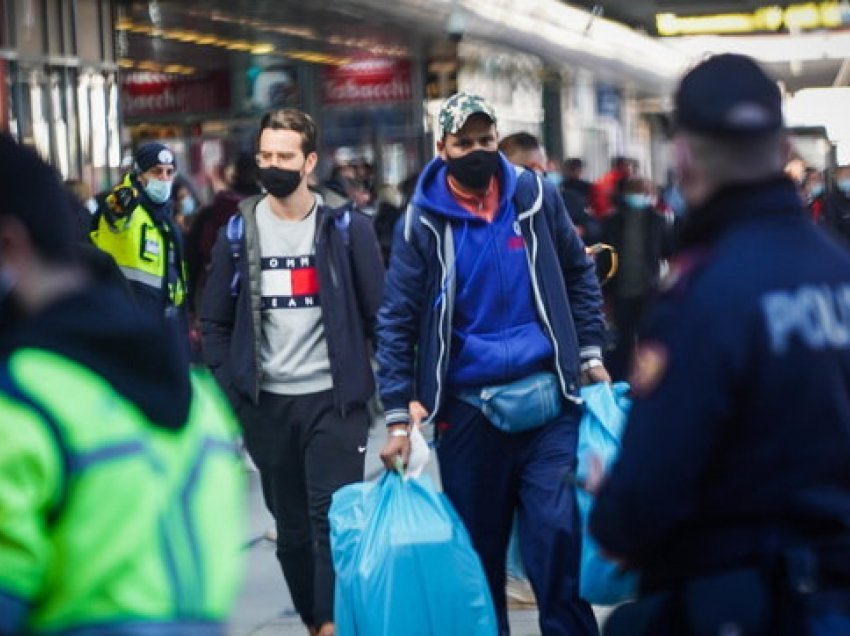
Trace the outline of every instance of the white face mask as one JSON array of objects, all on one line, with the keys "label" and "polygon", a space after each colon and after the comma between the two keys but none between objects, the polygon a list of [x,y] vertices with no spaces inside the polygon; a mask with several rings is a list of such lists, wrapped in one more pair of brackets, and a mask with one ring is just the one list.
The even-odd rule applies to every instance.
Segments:
[{"label": "white face mask", "polygon": [[196,203],[193,197],[187,196],[181,200],[180,205],[180,211],[186,216],[190,216],[195,213],[196,207]]},{"label": "white face mask", "polygon": [[172,189],[173,181],[169,180],[149,179],[147,183],[144,185],[144,189],[149,198],[154,202],[160,204],[165,203],[169,199]]},{"label": "white face mask", "polygon": [[640,210],[651,207],[655,204],[655,197],[651,195],[642,193],[627,193],[623,195],[623,200],[628,208]]}]

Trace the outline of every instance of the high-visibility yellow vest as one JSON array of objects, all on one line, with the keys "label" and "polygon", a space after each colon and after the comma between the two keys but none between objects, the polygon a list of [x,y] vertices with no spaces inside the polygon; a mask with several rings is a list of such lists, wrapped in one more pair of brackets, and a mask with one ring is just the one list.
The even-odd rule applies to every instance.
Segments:
[{"label": "high-visibility yellow vest", "polygon": [[[58,633],[90,626],[100,633],[126,633],[117,628],[138,622],[163,634],[207,634],[196,622],[219,624],[227,618],[240,584],[244,517],[244,477],[235,444],[237,424],[225,399],[206,370],[192,372],[193,397],[186,425],[176,430],[154,426],[135,405],[117,394],[105,378],[66,358],[45,350],[25,349],[13,353],[5,369],[0,369],[0,573],[0,598],[17,599],[27,608],[22,633]],[[0,615],[0,631],[11,618]]]},{"label": "high-visibility yellow vest", "polygon": [[[155,223],[151,214],[139,203],[130,213],[119,217],[114,224],[108,221],[105,214],[100,214],[96,227],[90,234],[92,242],[100,249],[110,254],[126,278],[134,283],[152,288],[167,294],[168,303],[176,307],[182,306],[186,298],[186,262],[173,263],[174,271],[178,272],[177,280],[169,280],[169,263],[177,258],[175,246],[176,237],[168,236],[170,229],[166,226]],[[116,188],[135,188],[128,173]]]}]

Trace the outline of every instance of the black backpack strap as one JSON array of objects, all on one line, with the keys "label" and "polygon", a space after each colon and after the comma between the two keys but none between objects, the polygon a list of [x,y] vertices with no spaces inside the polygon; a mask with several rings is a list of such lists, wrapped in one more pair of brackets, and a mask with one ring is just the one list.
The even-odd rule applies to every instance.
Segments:
[{"label": "black backpack strap", "polygon": [[239,264],[241,259],[242,245],[242,241],[244,234],[244,219],[242,215],[238,213],[228,219],[226,230],[226,235],[231,255],[234,271],[230,285],[230,292],[232,297],[238,296],[241,282],[241,276]]},{"label": "black backpack strap", "polygon": [[350,233],[351,213],[353,208],[353,204],[349,204],[342,213],[334,216],[334,221],[336,228],[340,233],[346,247],[350,247]]}]

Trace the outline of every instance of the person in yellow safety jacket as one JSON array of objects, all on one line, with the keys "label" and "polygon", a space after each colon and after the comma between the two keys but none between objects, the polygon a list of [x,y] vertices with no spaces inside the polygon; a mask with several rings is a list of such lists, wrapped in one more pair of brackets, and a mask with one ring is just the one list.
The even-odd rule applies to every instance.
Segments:
[{"label": "person in yellow safety jacket", "polygon": [[90,239],[97,247],[111,255],[131,286],[136,302],[144,310],[173,320],[182,333],[189,330],[184,308],[187,298],[187,265],[181,236],[173,221],[170,197],[176,166],[174,154],[165,146],[155,141],[141,146],[135,153],[133,168],[109,194],[97,214]]},{"label": "person in yellow safety jacket", "polygon": [[78,260],[72,235],[70,200],[52,168],[7,136],[0,136],[0,191],[6,192],[0,212],[0,603],[0,634],[55,634],[131,636],[164,635],[222,636],[240,583],[244,512],[244,476],[234,442],[237,425],[226,401],[206,371],[191,371],[175,339],[156,319],[134,309],[125,287],[97,281]]}]

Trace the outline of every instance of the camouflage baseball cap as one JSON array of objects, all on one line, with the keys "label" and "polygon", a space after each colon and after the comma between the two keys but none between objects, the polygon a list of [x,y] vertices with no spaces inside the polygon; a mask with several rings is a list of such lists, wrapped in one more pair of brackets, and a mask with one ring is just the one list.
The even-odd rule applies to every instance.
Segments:
[{"label": "camouflage baseball cap", "polygon": [[443,137],[449,134],[456,134],[463,126],[469,117],[480,112],[487,116],[496,124],[495,110],[481,97],[470,93],[461,92],[455,94],[447,99],[442,106],[439,113],[439,125]]}]

